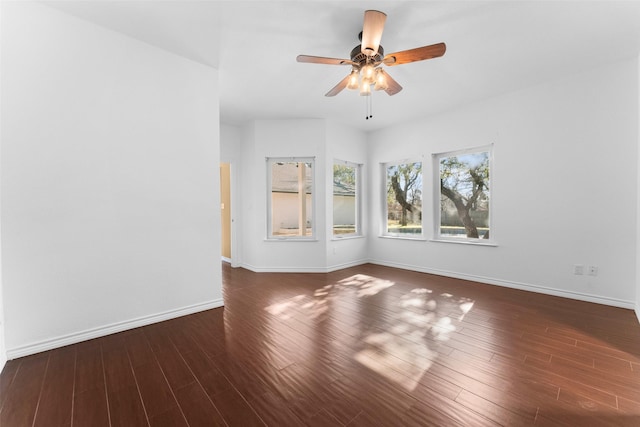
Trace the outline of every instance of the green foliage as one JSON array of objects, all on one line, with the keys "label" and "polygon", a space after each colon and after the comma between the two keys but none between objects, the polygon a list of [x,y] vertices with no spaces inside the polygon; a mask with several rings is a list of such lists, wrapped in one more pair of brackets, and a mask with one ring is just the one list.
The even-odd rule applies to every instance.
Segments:
[{"label": "green foliage", "polygon": [[353,185],[353,187],[356,183],[356,168],[352,166],[344,165],[334,164],[333,169],[333,176],[334,182],[338,182]]},{"label": "green foliage", "polygon": [[489,189],[489,152],[481,152],[466,155],[447,157],[440,160],[440,178],[443,185],[459,194],[466,200],[479,190],[488,193]]}]

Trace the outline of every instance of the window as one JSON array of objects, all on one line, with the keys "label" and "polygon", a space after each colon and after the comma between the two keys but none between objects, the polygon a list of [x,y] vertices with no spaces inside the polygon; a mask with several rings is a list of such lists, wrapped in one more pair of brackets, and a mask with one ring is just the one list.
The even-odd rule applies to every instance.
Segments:
[{"label": "window", "polygon": [[389,236],[419,238],[423,236],[422,229],[422,162],[385,164],[386,178],[386,225],[384,234]]},{"label": "window", "polygon": [[315,236],[314,225],[313,184],[313,158],[289,158],[285,159],[267,158],[268,172],[268,238],[283,239],[310,239]]},{"label": "window", "polygon": [[439,220],[436,229],[437,238],[448,240],[478,241],[478,239],[490,239],[490,189],[491,147],[483,147],[469,150],[439,154],[434,156],[437,165],[439,177],[439,187],[437,204]]},{"label": "window", "polygon": [[342,161],[335,161],[333,167],[333,237],[340,237],[357,235],[361,234],[359,217],[360,213],[360,165]]}]

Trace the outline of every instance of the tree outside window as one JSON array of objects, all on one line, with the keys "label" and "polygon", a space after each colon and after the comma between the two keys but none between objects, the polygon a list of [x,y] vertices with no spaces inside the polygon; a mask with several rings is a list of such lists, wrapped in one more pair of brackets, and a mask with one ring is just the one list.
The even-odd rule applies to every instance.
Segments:
[{"label": "tree outside window", "polygon": [[385,234],[395,236],[422,237],[422,162],[414,162],[412,163],[390,164],[386,165],[386,197],[387,225]]},{"label": "tree outside window", "polygon": [[437,156],[439,168],[440,193],[439,191],[440,221],[438,232],[439,237],[459,239],[489,239],[490,233],[490,166],[491,152],[487,149],[478,149],[478,151],[458,153],[445,153]]}]

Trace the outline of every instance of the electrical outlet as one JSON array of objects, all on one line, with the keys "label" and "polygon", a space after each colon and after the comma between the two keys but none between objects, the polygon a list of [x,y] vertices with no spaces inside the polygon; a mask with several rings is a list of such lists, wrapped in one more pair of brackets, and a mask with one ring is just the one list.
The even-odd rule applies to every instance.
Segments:
[{"label": "electrical outlet", "polygon": [[574,264],[574,275],[583,275],[584,273],[584,267],[585,266],[576,264],[575,266]]},{"label": "electrical outlet", "polygon": [[591,276],[597,276],[598,274],[598,267],[596,266],[589,266],[588,273]]}]

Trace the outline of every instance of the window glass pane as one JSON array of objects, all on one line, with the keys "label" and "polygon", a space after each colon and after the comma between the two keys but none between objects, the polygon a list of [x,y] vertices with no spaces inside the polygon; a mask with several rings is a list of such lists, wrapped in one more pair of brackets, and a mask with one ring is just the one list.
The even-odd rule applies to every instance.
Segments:
[{"label": "window glass pane", "polygon": [[440,236],[451,238],[476,239],[481,238],[488,239],[490,226],[489,219],[490,183],[489,179],[490,163],[490,151],[482,151],[473,153],[449,156],[443,155],[439,160],[440,186]]},{"label": "window glass pane", "polygon": [[272,161],[271,166],[271,236],[278,237],[309,237],[313,236],[312,223],[313,211],[312,200],[312,162],[299,161]]},{"label": "window glass pane", "polygon": [[414,237],[422,236],[422,162],[387,165],[386,170],[387,196],[387,234]]},{"label": "window glass pane", "polygon": [[352,235],[358,233],[357,216],[358,211],[357,206],[357,178],[358,166],[349,164],[334,164],[333,169],[333,235]]}]

